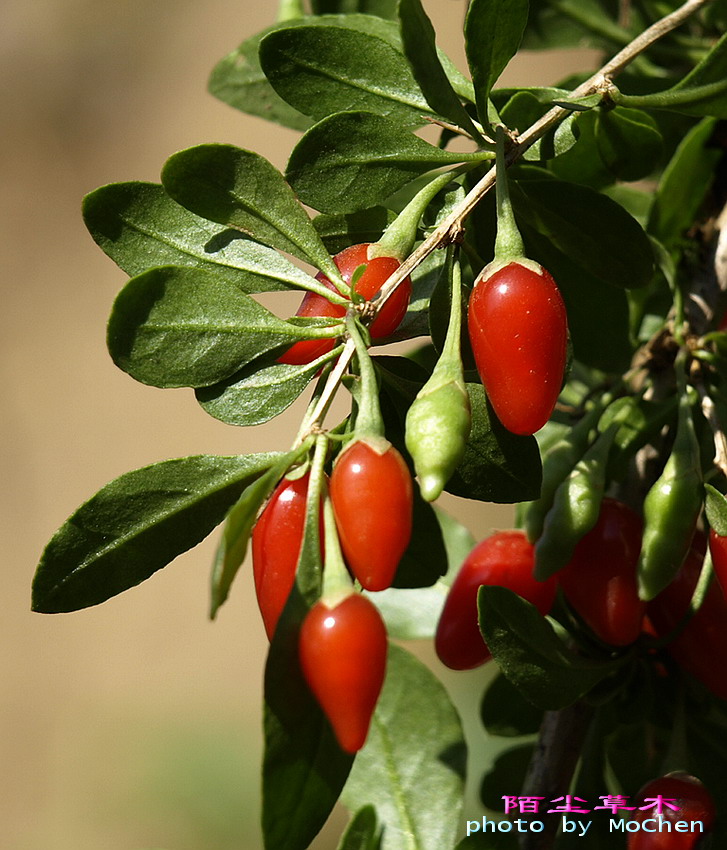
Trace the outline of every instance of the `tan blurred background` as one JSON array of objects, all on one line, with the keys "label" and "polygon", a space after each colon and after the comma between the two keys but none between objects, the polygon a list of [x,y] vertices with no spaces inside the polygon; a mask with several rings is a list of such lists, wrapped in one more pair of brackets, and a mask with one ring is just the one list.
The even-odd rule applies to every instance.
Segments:
[{"label": "tan blurred background", "polygon": [[[111,303],[126,277],[96,248],[81,222],[82,195],[107,182],[157,179],[164,160],[175,151],[201,142],[228,142],[259,151],[281,169],[298,135],[235,112],[206,94],[205,81],[214,63],[244,38],[273,21],[276,4],[237,0],[93,0],[4,0],[0,12],[1,215],[0,260],[3,294],[1,454],[5,485],[0,492],[4,601],[0,653],[0,847],[15,850],[255,850],[260,847],[258,774],[261,751],[261,680],[266,644],[254,600],[249,568],[241,571],[229,602],[213,625],[206,618],[208,574],[215,536],[137,588],[97,608],[66,615],[34,615],[29,612],[30,582],[43,545],[72,511],[111,478],[154,461],[195,453],[242,453],[281,448],[291,441],[301,409],[299,404],[269,426],[240,430],[206,417],[188,391],[161,391],[139,385],[113,367],[104,347],[105,324]],[[426,1],[443,45],[463,67],[459,31],[465,0]],[[511,509],[467,504],[447,501],[478,538],[511,522]],[[525,61],[507,70],[507,82],[548,83],[573,66],[571,56],[559,56],[557,70]],[[481,688],[481,673],[449,678],[463,702],[473,704]],[[316,847],[330,847],[332,839],[322,838]]]}]

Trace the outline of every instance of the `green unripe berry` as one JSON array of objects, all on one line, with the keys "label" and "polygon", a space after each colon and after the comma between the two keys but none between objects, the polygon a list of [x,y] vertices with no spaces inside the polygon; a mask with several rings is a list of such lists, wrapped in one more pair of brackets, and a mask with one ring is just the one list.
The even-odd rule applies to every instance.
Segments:
[{"label": "green unripe berry", "polygon": [[471,418],[469,398],[463,382],[455,378],[442,382],[438,380],[435,386],[425,385],[409,409],[406,419],[406,446],[414,462],[416,473],[419,479],[422,498],[430,502],[438,498],[447,482],[462,459],[471,427]]}]

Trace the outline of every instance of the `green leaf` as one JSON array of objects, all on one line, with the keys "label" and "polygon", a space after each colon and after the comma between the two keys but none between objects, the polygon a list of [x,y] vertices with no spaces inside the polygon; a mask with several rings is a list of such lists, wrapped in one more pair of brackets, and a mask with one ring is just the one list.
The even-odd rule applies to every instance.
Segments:
[{"label": "green leaf", "polygon": [[482,702],[480,715],[484,727],[490,735],[505,737],[514,737],[533,734],[538,731],[542,719],[543,711],[524,698],[521,692],[501,673],[494,679],[485,692]]},{"label": "green leaf", "polygon": [[315,217],[313,223],[329,252],[334,254],[354,244],[377,242],[387,227],[395,218],[394,213],[382,206],[376,206],[348,214],[332,215],[322,214]]},{"label": "green leaf", "polygon": [[424,124],[427,116],[435,115],[427,103],[404,56],[387,41],[373,34],[331,25],[322,26],[313,24],[306,26],[298,26],[279,30],[266,36],[260,46],[260,62],[271,84],[282,98],[301,112],[317,120],[344,110],[364,110],[391,117],[404,126],[415,127]]},{"label": "green leaf", "polygon": [[213,70],[208,82],[208,91],[223,102],[244,113],[254,115],[296,130],[304,130],[311,125],[310,119],[284,101],[275,91],[263,73],[258,57],[260,42],[268,33],[278,29],[282,25],[274,25],[247,39],[237,48],[219,61]]},{"label": "green leaf", "polygon": [[382,850],[448,850],[453,847],[462,802],[465,748],[460,721],[443,687],[426,667],[402,649],[392,645],[389,652],[386,681],[375,712],[366,745],[359,753],[342,797],[344,804],[354,810],[368,804],[374,805],[383,830]]},{"label": "green leaf", "polygon": [[338,850],[380,850],[382,837],[379,829],[375,810],[373,806],[368,805],[359,810],[350,822],[339,846]]},{"label": "green leaf", "polygon": [[394,120],[367,112],[342,112],[324,119],[308,131],[294,148],[288,163],[286,177],[303,202],[326,213],[351,213],[379,204],[414,178],[436,168],[491,157],[489,153],[466,153],[443,150],[414,135]]},{"label": "green leaf", "polygon": [[335,281],[341,280],[339,272],[322,243],[307,214],[280,173],[263,157],[253,152],[222,144],[206,144],[184,150],[168,158],[162,172],[162,182],[169,195],[180,204],[199,216],[243,231],[258,241],[311,263]]},{"label": "green leaf", "polygon": [[219,608],[227,600],[232,583],[246,555],[248,543],[260,508],[290,467],[296,463],[308,450],[308,446],[303,446],[282,456],[267,472],[248,485],[227,515],[220,544],[217,551],[211,578],[211,595],[210,618],[214,619]]},{"label": "green leaf", "polygon": [[478,593],[478,602],[480,629],[486,642],[502,672],[530,703],[544,710],[556,710],[568,706],[587,693],[605,677],[618,669],[618,663],[599,663],[576,655],[558,637],[549,621],[539,613],[535,607],[507,588],[496,586],[481,586]]},{"label": "green leaf", "polygon": [[469,132],[473,138],[482,140],[481,134],[477,129],[453,88],[439,59],[436,47],[434,28],[422,5],[420,0],[400,0],[398,10],[401,23],[401,34],[404,51],[415,76],[427,101],[433,110]]},{"label": "green leaf", "polygon": [[724,495],[717,490],[711,484],[704,484],[706,497],[705,506],[708,521],[711,528],[721,537],[727,536],[727,501]]},{"label": "green leaf", "polygon": [[663,148],[663,141],[656,122],[650,115],[642,110],[625,108],[618,106],[612,109],[602,109],[598,111],[595,133],[599,153],[604,164],[619,180],[632,181],[647,177],[660,165]]},{"label": "green leaf", "polygon": [[86,225],[97,244],[129,275],[134,276],[154,267],[167,265],[188,266],[220,274],[228,281],[247,293],[310,287],[313,278],[282,257],[278,252],[245,237],[236,230],[222,228],[191,213],[170,198],[160,184],[131,182],[103,186],[84,198],[83,212]]},{"label": "green leaf", "polygon": [[648,237],[637,221],[618,204],[607,197],[585,186],[558,180],[524,180],[510,186],[516,217],[531,226],[571,260],[605,283],[622,288],[642,287],[651,281],[654,264],[652,247]]},{"label": "green leaf", "polygon": [[522,788],[532,756],[535,744],[529,743],[515,745],[498,754],[493,763],[492,767],[484,776],[481,784],[480,795],[483,805],[487,808],[500,814],[503,810],[503,789],[518,789]]},{"label": "green leaf", "polygon": [[626,292],[615,288],[601,280],[582,264],[576,263],[567,255],[555,247],[549,238],[527,226],[523,226],[521,230],[528,255],[542,264],[553,276],[563,297],[568,317],[568,327],[573,349],[573,356],[586,365],[608,372],[619,373],[628,367],[634,349],[629,334],[629,306]]},{"label": "green leaf", "polygon": [[269,350],[320,333],[316,329],[297,326],[278,318],[234,286],[217,276],[201,270],[178,267],[153,268],[132,279],[117,296],[108,325],[108,347],[115,364],[140,382],[158,387],[205,386],[224,380],[247,363]]},{"label": "green leaf", "polygon": [[202,408],[213,417],[229,425],[252,426],[267,422],[286,410],[299,396],[319,369],[340,353],[340,347],[307,364],[293,365],[276,363],[261,365],[255,361],[223,382],[196,390],[196,397]]},{"label": "green leaf", "polygon": [[693,127],[681,142],[663,173],[656,192],[647,230],[667,246],[673,245],[692,225],[714,178],[714,170],[723,153],[718,146],[713,147],[709,144],[715,130],[716,122],[714,118],[706,118]]},{"label": "green leaf", "polygon": [[[514,94],[501,111],[500,116],[506,126],[522,130],[532,125],[548,112],[551,105],[541,92],[523,90]],[[563,155],[577,143],[576,123],[577,113],[568,116],[526,150],[522,158],[527,161],[542,161]]]},{"label": "green leaf", "polygon": [[432,505],[424,501],[415,486],[412,534],[409,544],[400,561],[393,584],[399,588],[419,588],[433,585],[439,578],[447,572],[447,554],[441,530]]},{"label": "green leaf", "polygon": [[519,47],[528,20],[528,0],[471,0],[466,16],[464,32],[467,57],[475,89],[478,113],[482,122],[488,121],[488,102],[491,89]]},{"label": "green leaf", "polygon": [[541,479],[540,455],[535,437],[514,435],[502,426],[491,408],[481,384],[467,384],[472,415],[472,428],[465,452],[464,458],[445,488],[450,493],[467,498],[500,503],[512,503],[534,499],[539,495]]},{"label": "green leaf", "polygon": [[71,611],[98,604],[140,583],[206,537],[221,521],[247,485],[265,472],[278,458],[277,453],[233,457],[195,456],[161,462],[126,474],[109,483],[77,510],[53,537],[43,553],[33,584],[33,610],[48,613]]}]

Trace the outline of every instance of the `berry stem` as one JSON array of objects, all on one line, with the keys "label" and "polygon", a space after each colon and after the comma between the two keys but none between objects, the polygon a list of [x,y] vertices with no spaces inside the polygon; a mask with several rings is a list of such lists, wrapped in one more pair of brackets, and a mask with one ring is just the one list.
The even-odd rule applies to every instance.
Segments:
[{"label": "berry stem", "polygon": [[506,264],[524,257],[524,245],[514,217],[509,191],[505,145],[506,135],[505,128],[500,124],[496,128],[496,195],[497,217],[497,233],[494,252],[494,264]]},{"label": "berry stem", "polygon": [[368,439],[378,440],[384,437],[384,425],[378,399],[378,386],[374,367],[361,334],[360,328],[354,316],[350,311],[346,318],[346,324],[349,335],[354,344],[359,365],[360,381],[360,394],[358,400],[358,410],[356,418],[355,433],[356,439]]},{"label": "berry stem", "polygon": [[325,555],[321,601],[329,608],[335,607],[353,591],[353,584],[346,566],[341,549],[331,501],[327,495],[324,501],[324,541]]}]

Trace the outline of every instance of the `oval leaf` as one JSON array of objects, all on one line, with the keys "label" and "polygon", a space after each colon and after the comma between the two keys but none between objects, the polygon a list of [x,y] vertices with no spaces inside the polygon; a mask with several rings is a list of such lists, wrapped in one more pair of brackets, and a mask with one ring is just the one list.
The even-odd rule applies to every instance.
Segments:
[{"label": "oval leaf", "polygon": [[213,384],[225,379],[247,363],[269,350],[307,336],[312,331],[279,319],[236,287],[217,276],[200,270],[176,267],[163,267],[150,270],[131,280],[119,294],[114,304],[108,327],[108,347],[114,362],[139,382],[159,387],[199,387]]},{"label": "oval leaf", "polygon": [[279,172],[262,155],[230,145],[206,144],[184,150],[170,157],[162,170],[162,182],[169,195],[188,210],[202,217],[246,232],[258,241],[311,263],[333,280],[340,281],[340,275],[314,228],[310,219]]},{"label": "oval leaf", "polygon": [[404,56],[388,42],[372,34],[336,26],[309,25],[287,28],[271,33],[263,39],[260,49],[260,63],[270,83],[282,98],[301,112],[317,120],[344,110],[364,110],[391,117],[401,124],[415,127],[426,123],[426,117],[434,114],[425,99]]},{"label": "oval leaf", "polygon": [[662,155],[663,141],[655,120],[645,111],[618,107],[611,109],[602,109],[598,111],[595,132],[597,145],[601,159],[614,176],[625,181],[633,181],[646,177],[658,167]]},{"label": "oval leaf", "polygon": [[544,236],[573,262],[581,266],[600,280],[620,288],[633,288],[643,286],[651,281],[654,266],[653,253],[650,241],[640,224],[615,201],[585,186],[558,180],[524,180],[510,186],[516,216]]},{"label": "oval leaf", "polygon": [[307,132],[295,147],[288,162],[286,177],[303,202],[325,213],[352,213],[378,204],[416,177],[439,167],[490,157],[490,153],[476,154],[447,151],[429,144],[393,120],[366,112],[343,112],[322,120]]},{"label": "oval leaf", "polygon": [[479,622],[482,634],[502,672],[530,703],[542,709],[555,710],[566,707],[585,694],[606,676],[618,669],[618,663],[599,663],[575,655],[558,637],[549,621],[539,613],[535,607],[507,588],[496,586],[481,586],[478,595]]},{"label": "oval leaf", "polygon": [[225,279],[247,293],[298,288],[308,289],[314,282],[311,277],[284,258],[278,252],[245,237],[236,230],[225,229],[191,213],[170,198],[160,184],[130,182],[106,185],[89,194],[84,200],[83,212],[86,225],[97,244],[129,275],[134,276],[154,267],[167,265],[188,266],[224,274]]},{"label": "oval leaf", "polygon": [[76,511],[53,537],[43,553],[33,584],[33,610],[44,613],[71,611],[98,604],[145,580],[180,554],[196,545],[218,525],[249,483],[265,472],[279,458],[275,453],[233,457],[195,456],[158,463],[126,474],[108,484]]},{"label": "oval leaf", "polygon": [[516,53],[523,36],[528,18],[528,0],[471,0],[465,20],[465,43],[468,62],[474,83],[478,113],[483,123],[488,121],[488,107],[490,91],[510,60]]},{"label": "oval leaf", "polygon": [[459,814],[462,806],[465,747],[460,721],[443,687],[428,669],[403,649],[391,645],[388,660],[386,681],[375,712],[366,745],[359,753],[342,796],[344,804],[355,811],[366,804],[373,805],[383,829],[382,850],[446,850],[454,846]]}]

